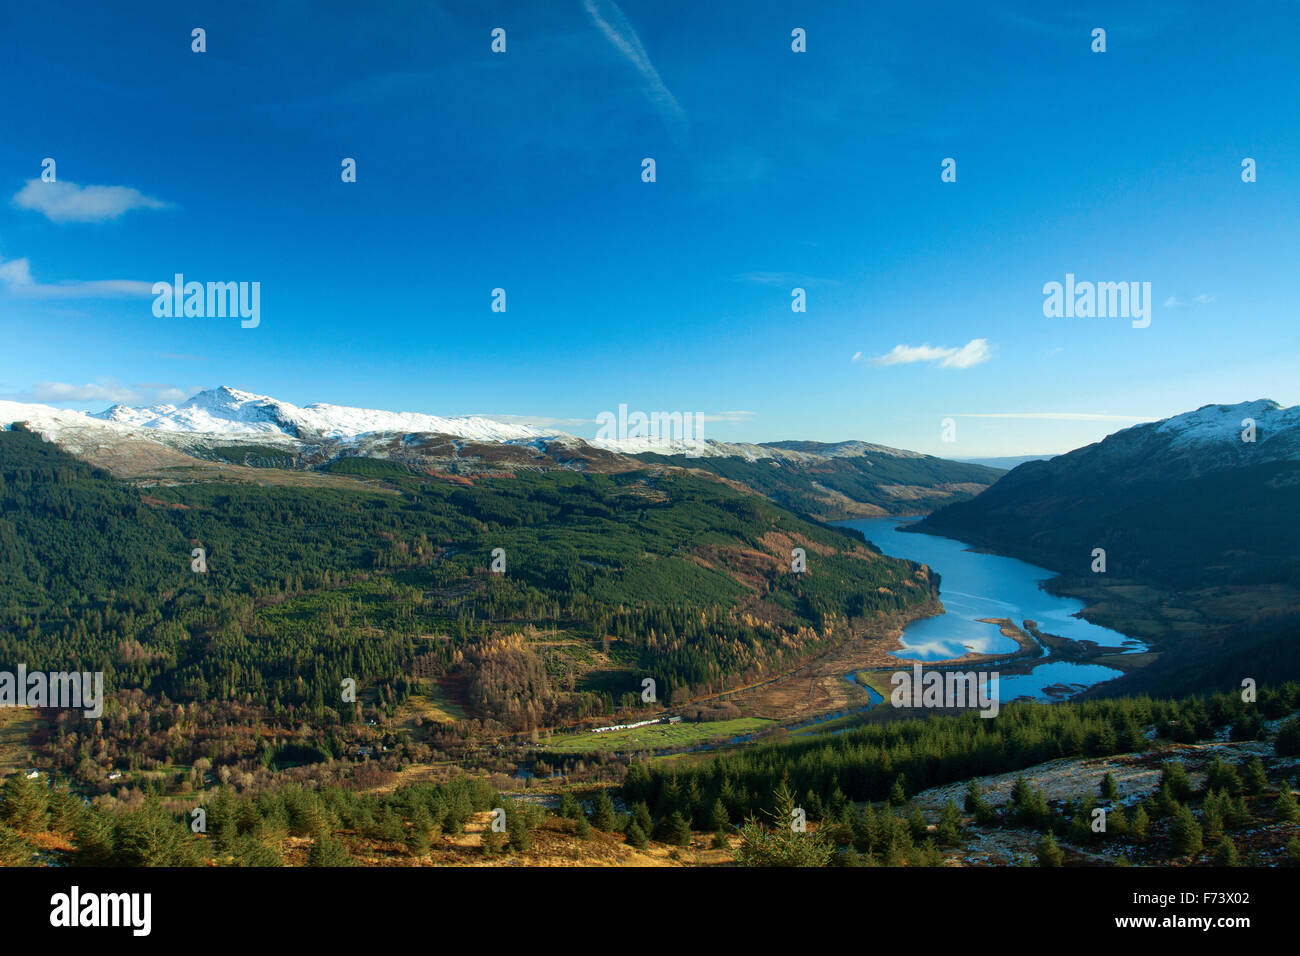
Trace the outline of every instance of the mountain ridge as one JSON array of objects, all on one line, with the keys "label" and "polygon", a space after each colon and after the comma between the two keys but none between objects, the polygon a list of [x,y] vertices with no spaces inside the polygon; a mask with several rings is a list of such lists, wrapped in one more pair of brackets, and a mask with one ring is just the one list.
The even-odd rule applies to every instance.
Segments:
[{"label": "mountain ridge", "polygon": [[764,443],[729,443],[716,440],[636,437],[618,440],[585,439],[563,432],[478,416],[446,417],[317,403],[301,406],[226,385],[201,392],[182,403],[135,406],[118,403],[100,412],[72,412],[41,405],[0,402],[0,423],[20,422],[85,459],[134,478],[185,462],[173,453],[206,462],[256,466],[269,462],[301,469],[323,468],[346,457],[383,459],[414,469],[460,475],[530,469],[625,471],[653,467],[678,467],[706,473],[821,519],[888,514],[918,514],[940,504],[969,497],[992,483],[1003,472],[858,440],[827,442],[788,440]]},{"label": "mountain ridge", "polygon": [[1300,406],[1285,407],[1268,398],[1228,405],[1209,405],[1162,420],[1122,429],[1100,441],[1049,460],[1022,463],[977,498],[938,509],[909,529],[954,538],[1039,564],[1063,574],[1088,574],[1094,547],[1106,550],[1109,574],[1159,581],[1168,586],[1190,586],[1213,579],[1269,580],[1300,584],[1300,537],[1289,531],[1300,508]]}]

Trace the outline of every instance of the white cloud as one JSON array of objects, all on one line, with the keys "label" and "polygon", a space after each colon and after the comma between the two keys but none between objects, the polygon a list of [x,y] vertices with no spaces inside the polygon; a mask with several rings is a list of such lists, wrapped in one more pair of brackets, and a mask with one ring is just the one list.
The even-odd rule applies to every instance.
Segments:
[{"label": "white cloud", "polygon": [[733,280],[773,286],[794,287],[818,285],[838,285],[838,280],[829,279],[786,272],[760,272],[740,273],[733,276]]},{"label": "white cloud", "polygon": [[1168,297],[1162,305],[1166,308],[1184,308],[1193,305],[1201,305],[1213,303],[1217,300],[1215,296],[1202,293],[1195,296],[1189,301],[1181,300],[1174,296]]},{"label": "white cloud", "polygon": [[619,7],[613,0],[584,0],[584,6],[596,25],[611,43],[640,73],[645,83],[648,97],[673,133],[680,133],[687,124],[685,113],[658,73],[635,32]]},{"label": "white cloud", "polygon": [[539,427],[545,427],[596,424],[596,419],[571,418],[544,416],[537,416],[510,414],[480,413],[472,413],[464,417],[477,418],[483,418],[502,423],[528,425]]},{"label": "white cloud", "polygon": [[12,294],[34,298],[105,298],[143,296],[152,296],[152,283],[122,279],[64,282],[56,284],[37,283],[31,273],[28,258],[12,260],[0,260],[0,286]]},{"label": "white cloud", "polygon": [[[481,417],[504,423],[531,425],[541,427],[591,425],[600,424],[600,419],[596,418],[587,419],[509,414],[477,413],[467,417]],[[712,413],[683,413],[687,414],[698,414],[703,422],[719,422],[727,424],[741,424],[746,422],[758,413],[750,411],[737,410]],[[662,411],[662,409],[648,409],[644,412]]]},{"label": "white cloud", "polygon": [[169,383],[146,383],[125,385],[111,378],[106,378],[99,381],[79,385],[59,382],[39,382],[23,392],[4,395],[5,399],[18,402],[60,405],[89,402],[115,404],[147,405],[162,402],[178,403],[194,394],[198,389],[185,390]]},{"label": "white cloud", "polygon": [[736,410],[738,411],[725,411],[717,413],[700,413],[702,420],[706,422],[720,422],[728,424],[742,424],[747,422],[758,413],[750,411]]},{"label": "white cloud", "polygon": [[[986,339],[978,338],[959,348],[953,347],[932,347],[928,343],[920,346],[897,345],[888,353],[871,360],[873,365],[884,366],[922,362],[933,362],[940,367],[964,369],[983,363],[991,357],[991,351]],[[857,353],[854,358],[856,362],[862,353]]]},{"label": "white cloud", "polygon": [[19,208],[40,212],[53,222],[101,222],[116,218],[133,209],[167,209],[169,204],[141,193],[133,188],[120,186],[82,186],[65,181],[47,182],[32,178],[13,198],[13,204]]}]

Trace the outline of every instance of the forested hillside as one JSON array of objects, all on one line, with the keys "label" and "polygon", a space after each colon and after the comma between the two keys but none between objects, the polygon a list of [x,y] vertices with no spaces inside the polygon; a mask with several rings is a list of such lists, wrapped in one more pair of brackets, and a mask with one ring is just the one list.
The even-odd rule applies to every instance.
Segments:
[{"label": "forested hillside", "polygon": [[845,455],[835,445],[799,441],[773,443],[756,447],[794,453],[779,457],[749,458],[740,455],[704,457],[637,455],[640,460],[702,470],[748,487],[790,509],[827,521],[858,516],[923,514],[947,504],[967,500],[995,482],[1004,472],[999,469],[889,449],[869,450],[869,445]]},{"label": "forested hillside", "polygon": [[[493,862],[573,865],[726,864],[773,866],[922,866],[1027,864],[1276,866],[1300,864],[1300,813],[1292,783],[1300,742],[1300,685],[1266,688],[1249,704],[1236,695],[1163,700],[1010,705],[997,721],[949,715],[779,743],[669,767],[632,763],[619,790],[559,787],[548,804],[513,799],[497,790],[509,777],[462,774],[443,783],[407,783],[372,766],[336,767],[326,786],[240,784],[87,805],[64,785],[15,773],[0,791],[0,863],[72,866],[418,866]],[[1014,773],[1014,785],[980,786],[991,774]],[[807,820],[803,831],[789,824],[795,812]],[[197,807],[204,813],[201,831],[191,827]],[[505,825],[499,833],[490,822],[501,814]],[[957,790],[926,791],[955,783]]]},{"label": "forested hillside", "polygon": [[[856,536],[813,523],[716,480],[675,471],[608,475],[556,472],[446,481],[368,458],[335,463],[338,485],[326,488],[204,482],[139,487],[119,482],[21,429],[0,433],[0,668],[101,671],[116,702],[97,725],[60,713],[60,733],[47,743],[52,759],[88,779],[102,779],[113,767],[190,763],[202,756],[247,768],[284,762],[286,752],[340,756],[366,737],[363,714],[392,714],[413,696],[452,716],[381,742],[387,747],[439,750],[456,734],[528,730],[639,705],[643,678],[655,680],[658,707],[771,674],[844,637],[858,624],[930,599],[935,582],[917,565],[883,557]],[[805,549],[808,571],[791,573],[791,550]],[[356,705],[340,692],[348,677],[358,682]],[[195,548],[205,551],[206,574],[191,570]],[[264,720],[277,729],[271,740],[257,728]],[[503,573],[489,570],[499,548]]]}]

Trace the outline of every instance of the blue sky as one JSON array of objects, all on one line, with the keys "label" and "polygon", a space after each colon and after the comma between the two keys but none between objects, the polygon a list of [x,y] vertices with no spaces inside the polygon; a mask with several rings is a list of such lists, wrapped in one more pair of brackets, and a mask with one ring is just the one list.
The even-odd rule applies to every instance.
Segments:
[{"label": "blue sky", "polygon": [[[443,414],[517,415],[590,436],[598,413],[618,408],[705,412],[705,436],[722,440],[863,439],[955,457],[1065,451],[1132,423],[1216,402],[1300,400],[1300,121],[1300,8],[1295,4],[1092,4],[1052,13],[1039,4],[877,8],[848,4],[724,3],[555,0],[545,3],[152,3],[7,7],[0,19],[7,104],[0,167],[0,397],[82,408],[169,399],[225,383],[301,404],[316,401]],[[251,330],[228,318],[155,318],[148,286],[180,273],[190,280],[261,282],[261,325]],[[1124,318],[1045,318],[1042,286],[1069,273],[1082,280],[1151,282],[1151,326],[1137,330]],[[38,182],[44,157],[57,160],[57,193]],[[191,52],[191,28],[207,30],[207,53]],[[342,158],[357,159],[357,182],[340,181]],[[939,181],[944,157],[957,159],[957,182]],[[806,289],[807,312],[791,312],[791,288]],[[1258,182],[1241,182],[1242,158],[1256,160]],[[506,54],[489,50],[494,27],[506,29]],[[641,182],[642,158],[655,158],[657,182]],[[807,30],[807,53],[791,51],[793,28]],[[1091,52],[1093,27],[1106,29],[1106,53]],[[955,419],[957,443],[940,442],[943,419]],[[507,312],[490,311],[495,287],[506,289]]]}]

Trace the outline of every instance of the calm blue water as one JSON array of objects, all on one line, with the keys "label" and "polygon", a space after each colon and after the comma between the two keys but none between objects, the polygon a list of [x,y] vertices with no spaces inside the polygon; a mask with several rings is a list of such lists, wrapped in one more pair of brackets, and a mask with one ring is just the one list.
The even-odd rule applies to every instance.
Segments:
[{"label": "calm blue water", "polygon": [[[902,649],[892,652],[900,659],[930,661],[954,658],[970,652],[1008,655],[1017,649],[1017,642],[1001,634],[997,625],[979,622],[978,618],[1010,618],[1019,626],[1027,619],[1035,621],[1041,631],[1075,641],[1092,641],[1100,646],[1127,653],[1146,650],[1143,643],[1073,616],[1084,607],[1081,601],[1055,596],[1041,589],[1038,583],[1052,577],[1052,572],[1014,559],[971,551],[966,543],[936,536],[903,532],[898,529],[918,519],[878,518],[838,522],[857,529],[886,554],[924,563],[941,575],[941,597],[946,614],[913,622],[903,630]],[[1009,701],[1022,696],[1049,698],[1043,688],[1055,684],[1077,685],[1077,690],[1119,676],[1121,671],[1099,665],[1057,662],[1040,665],[1027,674],[1005,674],[1000,678],[999,699]]]}]

